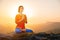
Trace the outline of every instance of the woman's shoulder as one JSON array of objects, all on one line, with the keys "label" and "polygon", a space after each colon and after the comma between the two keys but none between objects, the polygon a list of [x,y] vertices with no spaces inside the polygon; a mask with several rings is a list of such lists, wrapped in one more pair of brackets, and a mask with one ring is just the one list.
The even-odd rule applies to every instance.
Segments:
[{"label": "woman's shoulder", "polygon": [[[20,14],[16,14],[16,16],[20,16]],[[26,16],[26,14],[23,14],[21,15]]]},{"label": "woman's shoulder", "polygon": [[22,14],[25,16],[26,16],[26,14]]},{"label": "woman's shoulder", "polygon": [[17,16],[21,14],[16,14]]},{"label": "woman's shoulder", "polygon": [[17,14],[16,13],[16,17],[19,17],[21,15]]}]

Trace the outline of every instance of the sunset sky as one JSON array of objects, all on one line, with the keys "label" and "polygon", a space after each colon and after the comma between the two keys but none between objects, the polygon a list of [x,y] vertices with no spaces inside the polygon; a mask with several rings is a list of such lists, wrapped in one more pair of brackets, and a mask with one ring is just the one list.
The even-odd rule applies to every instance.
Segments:
[{"label": "sunset sky", "polygon": [[15,16],[18,12],[16,11],[18,11],[18,7],[21,5],[25,6],[24,7],[24,12],[23,13],[27,15],[28,21],[28,25],[27,23],[28,26],[34,24],[39,24],[49,22],[60,22],[60,0],[0,0],[0,25],[9,26],[15,26],[11,28],[14,28],[16,26],[15,21]]}]

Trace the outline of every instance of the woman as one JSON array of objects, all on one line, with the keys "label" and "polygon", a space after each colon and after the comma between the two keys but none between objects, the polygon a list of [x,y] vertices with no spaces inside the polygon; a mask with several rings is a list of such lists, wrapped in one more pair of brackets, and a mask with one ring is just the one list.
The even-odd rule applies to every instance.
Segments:
[{"label": "woman", "polygon": [[[17,24],[16,28],[16,32],[18,32],[25,31],[25,23],[27,23],[27,18],[25,14],[23,14],[24,7],[23,6],[19,6],[18,11],[18,13],[15,18],[15,23]],[[19,30],[20,30],[21,31],[19,31]]]}]

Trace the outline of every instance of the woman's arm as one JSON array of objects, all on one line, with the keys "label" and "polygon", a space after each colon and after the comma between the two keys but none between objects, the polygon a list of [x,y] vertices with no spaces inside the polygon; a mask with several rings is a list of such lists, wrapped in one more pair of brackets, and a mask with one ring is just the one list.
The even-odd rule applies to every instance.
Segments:
[{"label": "woman's arm", "polygon": [[17,14],[15,18],[15,23],[17,24],[24,20],[24,15],[22,15],[22,17],[19,21],[19,16]]},{"label": "woman's arm", "polygon": [[25,14],[25,23],[27,23],[27,16]]},{"label": "woman's arm", "polygon": [[20,22],[24,20],[24,15],[22,15],[22,18],[17,22]]}]

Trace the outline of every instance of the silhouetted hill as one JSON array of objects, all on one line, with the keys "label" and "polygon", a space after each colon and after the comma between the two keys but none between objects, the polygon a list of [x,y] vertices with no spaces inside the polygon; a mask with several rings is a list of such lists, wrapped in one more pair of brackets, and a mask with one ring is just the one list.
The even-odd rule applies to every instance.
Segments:
[{"label": "silhouetted hill", "polygon": [[52,28],[46,32],[48,32],[59,33],[60,33],[60,22],[49,22],[51,23],[47,25],[49,26],[47,27]]},{"label": "silhouetted hill", "polygon": [[50,33],[52,32],[53,33],[60,33],[60,28],[56,29],[53,29],[46,32]]},{"label": "silhouetted hill", "polygon": [[55,32],[53,31],[54,29],[56,33],[59,33],[60,29],[60,22],[48,22],[43,24],[41,25],[42,24],[37,24],[31,28],[33,28],[35,30],[33,31],[38,33],[41,32]]}]

